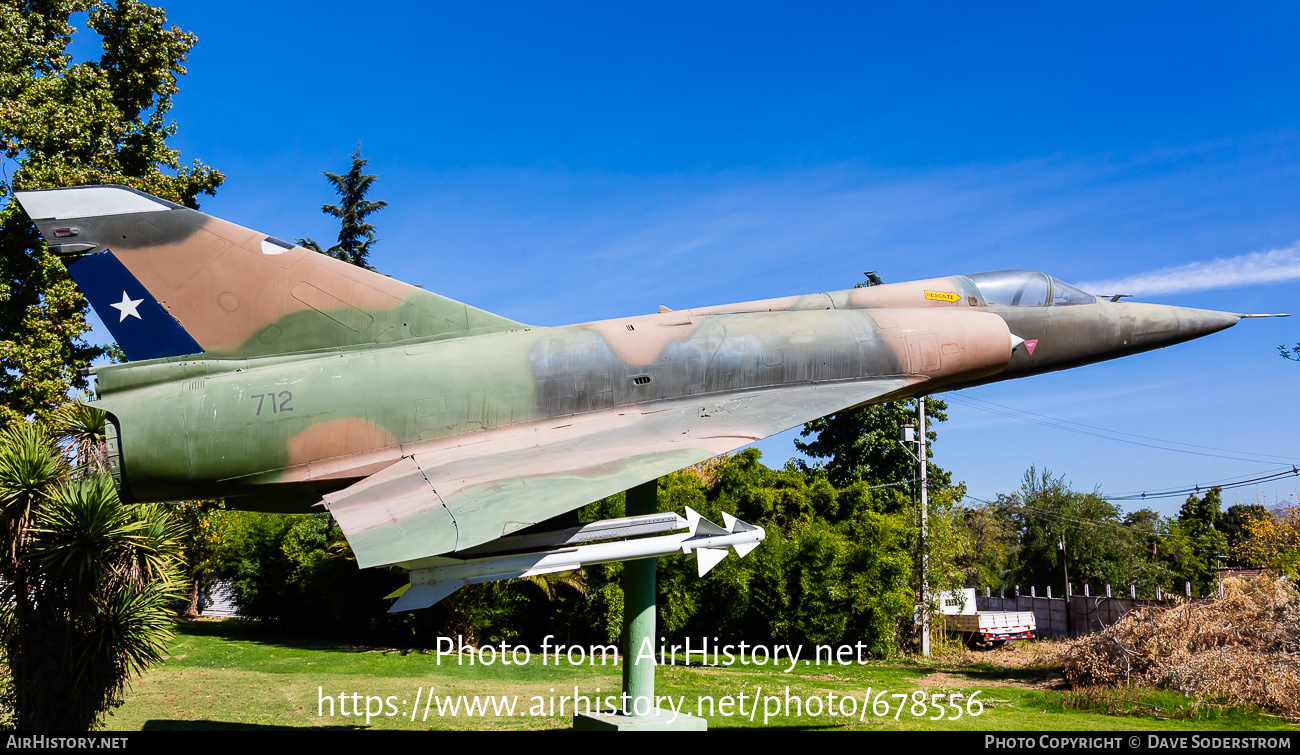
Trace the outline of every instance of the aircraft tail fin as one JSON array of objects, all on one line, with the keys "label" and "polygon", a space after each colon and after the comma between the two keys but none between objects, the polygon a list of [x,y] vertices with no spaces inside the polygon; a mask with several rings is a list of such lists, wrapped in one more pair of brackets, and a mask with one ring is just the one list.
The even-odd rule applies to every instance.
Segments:
[{"label": "aircraft tail fin", "polygon": [[434,337],[455,337],[524,327],[516,322],[124,186],[108,185],[16,192],[17,199],[57,255],[64,258],[73,277],[131,361],[203,353],[213,356],[249,357]]}]

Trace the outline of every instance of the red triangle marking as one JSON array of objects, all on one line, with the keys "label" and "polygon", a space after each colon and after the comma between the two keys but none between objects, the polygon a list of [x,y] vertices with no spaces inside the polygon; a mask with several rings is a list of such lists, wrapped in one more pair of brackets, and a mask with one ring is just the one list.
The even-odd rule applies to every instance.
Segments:
[{"label": "red triangle marking", "polygon": [[1034,339],[1032,340],[1027,340],[1024,342],[1027,348],[1029,355],[1032,355],[1036,346],[1038,342],[1038,339]]}]

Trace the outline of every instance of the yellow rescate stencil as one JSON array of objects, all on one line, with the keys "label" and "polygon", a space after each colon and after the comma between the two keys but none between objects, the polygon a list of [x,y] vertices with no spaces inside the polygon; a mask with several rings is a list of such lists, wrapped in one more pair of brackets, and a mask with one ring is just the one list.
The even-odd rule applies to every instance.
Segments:
[{"label": "yellow rescate stencil", "polygon": [[961,297],[959,294],[952,292],[937,291],[925,290],[925,298],[933,300],[938,300],[952,302],[960,301]]}]

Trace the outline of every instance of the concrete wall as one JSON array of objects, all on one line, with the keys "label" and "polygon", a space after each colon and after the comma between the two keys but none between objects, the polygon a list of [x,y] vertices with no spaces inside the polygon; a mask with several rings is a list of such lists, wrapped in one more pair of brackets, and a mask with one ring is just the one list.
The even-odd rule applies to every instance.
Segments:
[{"label": "concrete wall", "polygon": [[1037,626],[1036,637],[1045,638],[1055,638],[1078,637],[1098,631],[1114,623],[1127,614],[1141,607],[1151,605],[1169,605],[1171,601],[1098,596],[1071,595],[1068,611],[1073,626],[1068,630],[1066,600],[1059,598],[1035,597],[1024,594],[1017,597],[1012,595],[1001,597],[995,594],[989,597],[977,593],[976,610],[992,612],[1005,611],[1034,611]]}]

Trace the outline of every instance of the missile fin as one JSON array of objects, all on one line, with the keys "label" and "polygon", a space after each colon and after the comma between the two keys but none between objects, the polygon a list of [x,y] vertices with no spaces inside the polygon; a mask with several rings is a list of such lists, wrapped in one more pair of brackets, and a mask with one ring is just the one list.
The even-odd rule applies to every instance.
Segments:
[{"label": "missile fin", "polygon": [[739,557],[743,557],[756,548],[760,544],[757,542],[748,542],[750,543],[736,544],[732,546]]},{"label": "missile fin", "polygon": [[726,557],[728,553],[725,549],[705,548],[699,548],[694,551],[697,560],[698,574],[701,577],[705,576],[709,571]]},{"label": "missile fin", "polygon": [[450,580],[430,584],[410,585],[388,611],[390,613],[425,608],[434,604],[451,594],[465,584],[462,580]]},{"label": "missile fin", "polygon": [[706,519],[689,507],[685,507],[688,521],[691,527],[692,536],[706,536],[723,535],[728,534],[728,531]]},{"label": "missile fin", "polygon": [[560,572],[573,571],[582,568],[582,563],[575,563],[573,564],[564,564],[548,567],[532,568],[518,575],[520,577],[528,577]]},{"label": "missile fin", "polygon": [[747,523],[725,512],[724,511],[723,518],[727,526],[727,530],[732,533],[751,531],[758,529],[758,527]]}]

